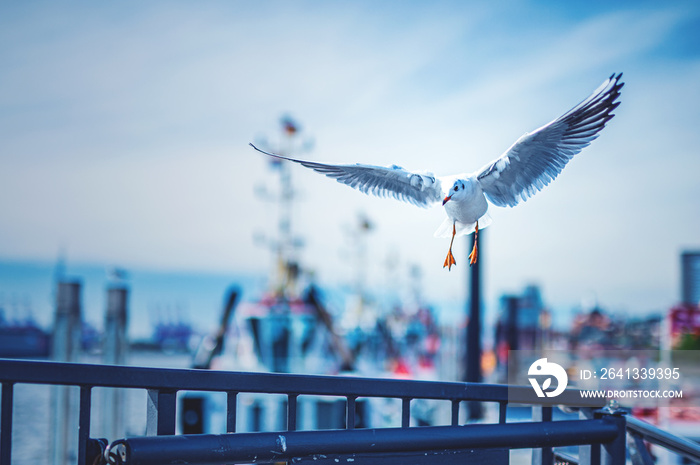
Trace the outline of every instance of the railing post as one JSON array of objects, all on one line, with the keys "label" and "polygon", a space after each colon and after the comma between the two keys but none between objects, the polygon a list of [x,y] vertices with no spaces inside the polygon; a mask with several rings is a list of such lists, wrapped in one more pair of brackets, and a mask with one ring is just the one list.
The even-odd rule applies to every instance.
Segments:
[{"label": "railing post", "polygon": [[87,454],[88,442],[90,434],[91,404],[91,386],[81,386],[80,390],[79,413],[78,447],[78,465],[86,465],[87,461]]},{"label": "railing post", "polygon": [[[600,446],[587,444],[578,446],[579,452],[579,463],[583,465],[600,465],[601,461],[600,452]],[[594,418],[593,410],[584,408],[579,410],[579,420],[585,420]]]},{"label": "railing post", "polygon": [[0,465],[10,465],[11,461],[12,437],[13,405],[13,395],[14,383],[6,382],[2,384],[2,395],[0,407],[2,416],[0,420]]},{"label": "railing post", "polygon": [[287,407],[288,408],[287,415],[287,431],[296,431],[297,427],[297,404],[298,394],[288,394],[288,398]]},{"label": "railing post", "polygon": [[[542,448],[534,448],[532,451],[532,464],[552,465],[554,459],[553,452],[551,447],[544,447]],[[546,406],[536,405],[532,407],[532,417],[533,421],[549,422],[552,421],[552,407]]]},{"label": "railing post", "polygon": [[347,396],[346,411],[346,429],[350,430],[355,428],[356,404],[356,397],[352,396]]},{"label": "railing post", "polygon": [[177,392],[155,389],[149,389],[148,392],[146,436],[165,435],[174,435],[176,424],[176,402]]},{"label": "railing post", "polygon": [[451,405],[451,425],[454,426],[458,426],[459,424],[459,415],[461,402],[458,400],[452,400]]},{"label": "railing post", "polygon": [[402,427],[407,429],[410,425],[410,408],[411,398],[402,398]]},{"label": "railing post", "polygon": [[227,391],[227,433],[236,433],[237,411],[237,402],[238,392],[234,391]]},{"label": "railing post", "polygon": [[499,423],[501,424],[505,424],[507,419],[507,402],[499,402]]},{"label": "railing post", "polygon": [[606,420],[616,424],[618,431],[617,437],[612,441],[601,445],[601,465],[608,465],[624,464],[626,459],[626,422],[624,410],[614,410],[605,408],[609,411],[598,416]]}]

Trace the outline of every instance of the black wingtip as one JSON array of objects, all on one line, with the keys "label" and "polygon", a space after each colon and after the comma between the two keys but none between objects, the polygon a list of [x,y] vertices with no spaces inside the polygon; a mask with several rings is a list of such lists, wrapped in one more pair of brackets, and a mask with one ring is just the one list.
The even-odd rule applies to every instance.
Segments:
[{"label": "black wingtip", "polygon": [[618,91],[623,87],[625,83],[620,81],[623,75],[622,71],[621,73],[618,73],[616,77],[613,73],[613,77],[615,81],[615,85],[616,85]]},{"label": "black wingtip", "polygon": [[624,84],[625,83],[619,81],[622,77],[623,73],[613,73],[608,79],[608,81],[614,81],[614,87],[621,88]]}]

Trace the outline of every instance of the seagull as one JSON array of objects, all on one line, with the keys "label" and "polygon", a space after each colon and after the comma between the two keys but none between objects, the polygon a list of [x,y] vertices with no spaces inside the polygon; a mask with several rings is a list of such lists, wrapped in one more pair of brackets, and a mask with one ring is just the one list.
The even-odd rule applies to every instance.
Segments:
[{"label": "seagull", "polygon": [[438,177],[429,172],[409,171],[397,165],[386,167],[361,164],[335,165],[297,159],[263,151],[251,143],[252,148],[269,156],[300,164],[365,193],[381,197],[387,196],[425,208],[442,202],[447,217],[435,232],[435,237],[451,237],[450,246],[443,267],[449,270],[457,263],[452,252],[454,237],[475,233],[474,245],[469,257],[470,265],[476,264],[478,255],[478,232],[492,222],[488,213],[489,203],[499,207],[512,207],[528,199],[555,179],[569,161],[596,138],[609,120],[614,116],[613,111],[619,104],[618,98],[623,85],[621,73],[611,75],[590,96],[561,116],[536,130],[524,134],[499,157],[476,172]]}]

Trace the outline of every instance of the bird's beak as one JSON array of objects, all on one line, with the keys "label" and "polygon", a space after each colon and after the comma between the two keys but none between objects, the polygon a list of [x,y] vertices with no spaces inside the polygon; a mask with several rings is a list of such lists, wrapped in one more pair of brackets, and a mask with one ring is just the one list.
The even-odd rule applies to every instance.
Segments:
[{"label": "bird's beak", "polygon": [[451,201],[451,195],[447,196],[443,199],[442,205],[444,206],[446,202],[447,203],[450,199]]}]

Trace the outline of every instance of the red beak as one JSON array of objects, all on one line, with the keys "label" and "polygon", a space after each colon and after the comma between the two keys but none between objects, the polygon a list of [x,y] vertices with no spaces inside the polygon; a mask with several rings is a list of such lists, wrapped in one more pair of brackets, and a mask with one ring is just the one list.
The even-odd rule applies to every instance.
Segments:
[{"label": "red beak", "polygon": [[442,205],[444,206],[446,202],[447,203],[450,199],[451,201],[451,195],[447,196],[443,199]]}]

